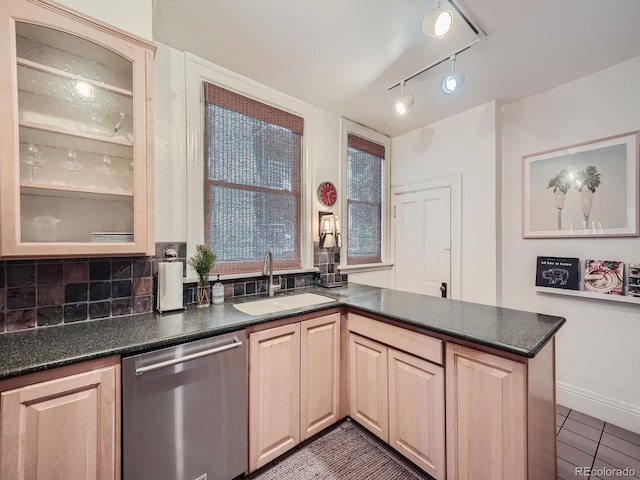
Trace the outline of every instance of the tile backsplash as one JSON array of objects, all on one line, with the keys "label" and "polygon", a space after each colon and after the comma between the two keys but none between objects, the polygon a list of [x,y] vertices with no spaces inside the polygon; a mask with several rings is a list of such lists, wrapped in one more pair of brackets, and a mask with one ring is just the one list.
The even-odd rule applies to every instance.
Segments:
[{"label": "tile backsplash", "polygon": [[[0,261],[0,334],[14,331],[103,318],[150,312],[155,308],[155,293],[157,289],[157,265],[167,248],[174,248],[178,254],[177,261],[183,262],[185,275],[187,271],[186,258],[186,242],[158,242],[154,257],[70,259],[20,260]],[[341,260],[339,247],[321,248],[314,243],[314,266],[320,270],[316,273],[309,273],[281,275],[281,290],[288,290],[316,285],[335,286],[347,282],[347,276],[338,272],[337,266]],[[225,298],[263,294],[266,290],[266,279],[261,277],[224,280]],[[183,298],[185,306],[195,303],[196,283],[184,283]]]},{"label": "tile backsplash", "polygon": [[339,273],[338,266],[340,263],[340,247],[320,248],[318,242],[314,242],[314,266],[319,269],[320,279],[320,285],[336,286],[347,282],[348,279],[346,274]]},{"label": "tile backsplash", "polygon": [[[337,266],[340,261],[340,251],[339,247],[327,248],[319,248],[317,241],[314,245],[314,266],[319,269],[319,273],[311,273],[278,275],[281,279],[281,290],[287,290],[317,285],[328,285],[335,286],[347,282],[347,275],[338,273]],[[264,277],[259,277],[228,280],[221,280],[225,289],[225,299],[236,297],[262,294],[266,293],[266,281]],[[175,249],[178,253],[177,261],[182,261],[185,266],[185,274],[187,270],[186,261],[186,244],[181,242],[156,243],[156,256],[154,260],[154,275],[157,271],[157,263],[162,257],[163,252],[168,248]],[[187,305],[195,303],[196,299],[197,283],[184,283],[183,296],[183,304]],[[216,283],[212,280],[211,284]]]},{"label": "tile backsplash", "polygon": [[114,258],[0,261],[0,333],[108,317],[150,312],[153,307],[152,257]]}]

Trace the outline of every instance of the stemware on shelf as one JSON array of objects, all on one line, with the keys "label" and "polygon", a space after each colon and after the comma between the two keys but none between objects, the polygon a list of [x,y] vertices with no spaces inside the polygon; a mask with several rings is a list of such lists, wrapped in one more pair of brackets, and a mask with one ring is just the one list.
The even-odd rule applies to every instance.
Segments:
[{"label": "stemware on shelf", "polygon": [[104,188],[108,188],[108,177],[115,173],[115,168],[112,160],[109,155],[104,155],[95,160],[95,168],[97,172],[103,176],[104,184]]},{"label": "stemware on shelf", "polygon": [[67,160],[64,161],[63,166],[72,172],[72,177],[70,183],[72,186],[77,184],[77,180],[79,175],[83,171],[84,167],[84,162],[79,158],[78,154],[75,150],[69,149],[67,156]]},{"label": "stemware on shelf", "polygon": [[111,136],[115,136],[119,131],[123,123],[125,118],[125,114],[122,110],[115,106],[113,106],[108,109],[107,113],[107,117],[113,126],[113,132]]},{"label": "stemware on shelf", "polygon": [[42,167],[48,160],[48,157],[44,155],[38,146],[32,143],[28,143],[26,155],[22,158],[22,162],[30,166],[31,167],[30,180],[33,184],[34,183],[38,182],[38,172]]}]

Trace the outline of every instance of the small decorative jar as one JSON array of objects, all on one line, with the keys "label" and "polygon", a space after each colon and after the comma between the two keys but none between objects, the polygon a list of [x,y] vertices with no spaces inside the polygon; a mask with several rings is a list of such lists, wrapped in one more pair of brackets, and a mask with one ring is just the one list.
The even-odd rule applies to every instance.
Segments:
[{"label": "small decorative jar", "polygon": [[217,304],[222,304],[224,301],[224,285],[220,282],[216,282],[212,287],[212,303]]}]

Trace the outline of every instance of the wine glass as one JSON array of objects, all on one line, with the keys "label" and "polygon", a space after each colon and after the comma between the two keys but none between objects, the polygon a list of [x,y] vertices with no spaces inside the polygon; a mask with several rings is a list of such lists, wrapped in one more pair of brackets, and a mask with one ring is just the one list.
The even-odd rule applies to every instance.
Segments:
[{"label": "wine glass", "polygon": [[48,160],[48,159],[36,145],[30,142],[27,147],[27,153],[21,161],[31,167],[30,181],[33,183],[38,183],[38,172],[42,167]]},{"label": "wine glass", "polygon": [[112,136],[115,136],[121,128],[125,118],[125,114],[122,110],[115,106],[113,106],[108,109],[107,113],[107,117],[113,126],[113,131]]},{"label": "wine glass", "polygon": [[104,155],[95,161],[95,168],[104,178],[104,188],[108,188],[108,176],[109,176],[115,173],[115,168],[112,161],[111,157],[108,155]]},{"label": "wine glass", "polygon": [[70,149],[67,155],[67,160],[63,164],[64,167],[72,172],[72,178],[70,182],[72,186],[76,184],[78,176],[83,170],[85,165],[83,161],[78,157],[78,153],[74,150]]}]

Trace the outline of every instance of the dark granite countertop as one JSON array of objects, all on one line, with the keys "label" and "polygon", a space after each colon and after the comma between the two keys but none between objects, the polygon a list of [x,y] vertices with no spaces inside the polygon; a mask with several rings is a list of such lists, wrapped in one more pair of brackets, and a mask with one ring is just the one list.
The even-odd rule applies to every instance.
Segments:
[{"label": "dark granite countertop", "polygon": [[564,318],[459,301],[450,300],[355,284],[351,284],[342,288],[328,289],[317,287],[285,293],[289,295],[304,292],[316,293],[333,298],[333,302],[266,315],[252,316],[242,313],[233,307],[234,303],[257,300],[257,297],[249,297],[202,309],[191,307],[183,311],[162,313],[152,313],[67,324],[9,333],[0,335],[0,379],[6,378],[114,354],[127,354],[163,347],[246,328],[251,325],[345,305],[359,310],[383,316],[430,331],[469,341],[526,357],[533,358],[565,322]]}]

